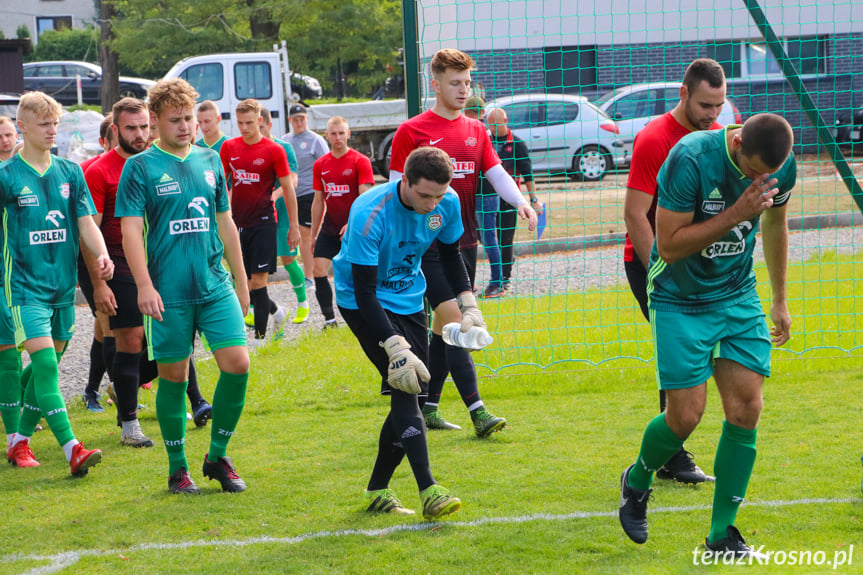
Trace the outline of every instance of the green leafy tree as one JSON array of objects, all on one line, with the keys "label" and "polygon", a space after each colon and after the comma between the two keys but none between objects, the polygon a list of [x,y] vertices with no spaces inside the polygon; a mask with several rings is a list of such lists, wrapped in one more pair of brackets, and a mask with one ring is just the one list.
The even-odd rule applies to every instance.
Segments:
[{"label": "green leafy tree", "polygon": [[99,53],[99,31],[93,28],[67,29],[45,31],[40,35],[38,44],[28,57],[28,61],[63,60],[77,60],[98,63]]}]

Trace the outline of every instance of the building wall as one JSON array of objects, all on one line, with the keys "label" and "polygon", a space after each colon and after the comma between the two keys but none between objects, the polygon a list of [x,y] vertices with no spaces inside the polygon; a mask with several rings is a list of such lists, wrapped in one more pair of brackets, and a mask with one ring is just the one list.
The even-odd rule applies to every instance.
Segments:
[{"label": "building wall", "polygon": [[71,16],[73,28],[82,28],[89,24],[94,24],[97,18],[96,3],[92,0],[1,0],[0,5],[0,29],[7,38],[15,38],[17,28],[22,24],[27,26],[35,42],[39,42],[36,36],[36,18],[40,16]]}]

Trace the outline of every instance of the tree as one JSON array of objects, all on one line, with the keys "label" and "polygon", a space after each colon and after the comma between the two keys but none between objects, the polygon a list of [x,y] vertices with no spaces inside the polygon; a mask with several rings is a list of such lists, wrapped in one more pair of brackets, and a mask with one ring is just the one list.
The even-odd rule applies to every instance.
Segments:
[{"label": "tree", "polygon": [[99,58],[102,69],[102,79],[100,93],[100,101],[103,114],[107,113],[120,98],[118,66],[118,54],[113,50],[112,43],[114,36],[111,21],[114,12],[112,3],[108,0],[97,0],[99,4],[100,34]]},{"label": "tree", "polygon": [[72,29],[50,30],[44,32],[40,35],[38,44],[31,52],[28,61],[60,60],[74,60],[85,61],[94,63],[98,61],[98,31],[91,27],[83,29]]}]

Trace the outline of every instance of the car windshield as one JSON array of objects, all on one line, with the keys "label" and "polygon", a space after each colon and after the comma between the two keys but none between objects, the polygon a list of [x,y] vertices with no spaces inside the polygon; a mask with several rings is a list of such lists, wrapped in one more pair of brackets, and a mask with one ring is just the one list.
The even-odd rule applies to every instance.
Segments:
[{"label": "car windshield", "polygon": [[597,105],[601,105],[607,102],[612,99],[618,95],[623,93],[626,89],[624,86],[624,88],[620,88],[605,93],[594,101]]}]

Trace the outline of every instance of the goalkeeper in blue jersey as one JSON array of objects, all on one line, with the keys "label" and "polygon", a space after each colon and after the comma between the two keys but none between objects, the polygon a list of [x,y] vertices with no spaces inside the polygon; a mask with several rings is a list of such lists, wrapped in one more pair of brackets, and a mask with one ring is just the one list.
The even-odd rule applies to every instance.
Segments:
[{"label": "goalkeeper in blue jersey", "polygon": [[[708,550],[743,558],[757,553],[745,543],[734,523],[739,505],[743,501],[756,456],[756,429],[762,408],[762,383],[770,374],[771,345],[784,345],[790,337],[790,319],[786,299],[787,237],[786,207],[796,179],[796,163],[792,153],[793,133],[785,118],[772,114],[758,114],[741,126],[735,124],[720,130],[695,132],[683,137],[670,152],[658,175],[656,231],[648,272],[649,307],[659,386],[667,393],[667,409],[647,424],[637,461],[622,474],[619,519],[626,534],[638,544],[647,541],[647,507],[653,476],[680,448],[701,420],[706,404],[706,380],[713,375],[721,397],[725,418],[714,461],[715,487],[711,526],[706,542]],[[760,223],[765,258],[772,291],[769,330],[755,284],[753,254]]]},{"label": "goalkeeper in blue jersey", "polygon": [[423,147],[415,150],[407,157],[403,178],[373,188],[357,198],[352,205],[340,253],[334,259],[336,298],[341,314],[382,377],[382,394],[390,396],[390,410],[381,429],[377,459],[366,492],[370,511],[412,515],[389,488],[390,478],[406,455],[419,488],[425,519],[435,519],[459,510],[462,502],[435,481],[430,469],[425,424],[421,409],[427,397],[430,374],[426,366],[428,346],[427,326],[423,306],[426,282],[420,267],[423,255],[434,240],[438,239],[442,269],[447,281],[458,298],[462,314],[462,330],[485,325],[474,298],[458,245],[463,229],[458,195],[449,186],[453,173],[452,162],[446,153],[437,148]]}]

